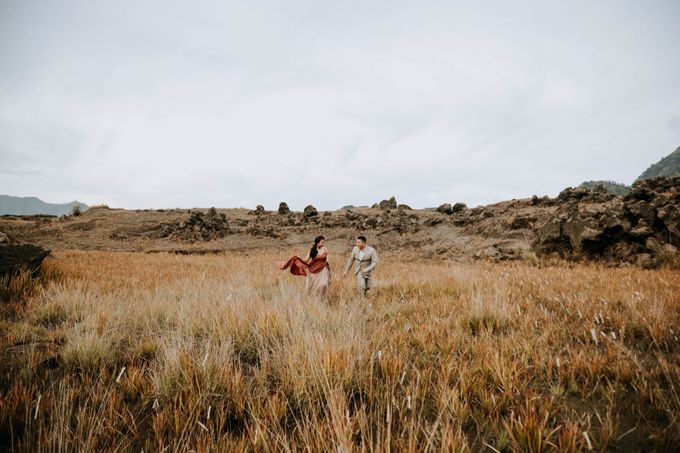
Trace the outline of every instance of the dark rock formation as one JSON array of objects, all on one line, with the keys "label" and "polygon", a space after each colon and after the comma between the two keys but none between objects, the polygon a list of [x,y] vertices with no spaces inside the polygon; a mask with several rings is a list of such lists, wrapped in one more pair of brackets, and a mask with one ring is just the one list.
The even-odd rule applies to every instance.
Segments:
[{"label": "dark rock formation", "polygon": [[529,229],[533,228],[534,222],[538,219],[534,216],[528,215],[515,215],[509,217],[506,221],[506,225],[508,229],[514,230],[519,229]]},{"label": "dark rock formation", "polygon": [[185,241],[207,241],[222,238],[228,234],[228,226],[225,214],[217,212],[214,208],[210,208],[206,214],[199,211],[190,211],[189,218],[185,221],[169,224],[165,224],[161,226],[160,236]]},{"label": "dark rock formation", "polygon": [[278,210],[278,214],[283,215],[290,213],[290,210],[287,204],[288,203],[282,202],[279,205]]},{"label": "dark rock formation", "polygon": [[27,244],[20,244],[18,245],[6,245],[0,247],[0,277],[14,274],[24,269],[34,272],[39,268],[43,261],[51,252],[39,246]]},{"label": "dark rock formation", "polygon": [[392,197],[386,200],[382,200],[378,205],[379,208],[384,210],[387,209],[397,209],[398,205],[395,197],[393,195]]},{"label": "dark rock formation", "polygon": [[468,209],[466,204],[461,202],[457,202],[459,203],[455,203],[451,208],[452,213],[455,213],[462,212]]},{"label": "dark rock formation", "polygon": [[444,203],[437,208],[436,211],[443,214],[451,214],[452,212],[452,205],[448,203]]},{"label": "dark rock formation", "polygon": [[558,196],[557,195],[557,200],[563,202],[575,200],[579,200],[583,198],[588,197],[590,191],[584,187],[579,187],[575,188],[569,187],[560,192]]},{"label": "dark rock formation", "polygon": [[533,195],[528,203],[532,206],[549,206],[553,204],[554,200],[549,197],[550,196],[545,195],[541,197],[536,196],[538,195]]},{"label": "dark rock formation", "polygon": [[318,215],[318,212],[314,206],[310,205],[309,205],[304,208],[303,213],[304,217],[308,218],[313,217]]},{"label": "dark rock formation", "polygon": [[259,236],[275,238],[281,238],[286,237],[278,229],[271,225],[262,226],[256,225],[252,225],[247,228],[246,231],[249,234],[253,236]]},{"label": "dark rock formation", "polygon": [[439,206],[436,210],[441,213],[449,215],[462,212],[467,209],[467,204],[458,202],[453,205],[446,203]]},{"label": "dark rock formation", "polygon": [[640,181],[634,184],[630,193],[624,197],[617,197],[603,191],[591,192],[584,188],[567,189],[558,196],[559,206],[556,212],[536,228],[535,248],[541,254],[556,252],[565,255],[621,261],[652,267],[668,257],[677,257],[680,244],[680,177],[668,178],[659,177]]}]

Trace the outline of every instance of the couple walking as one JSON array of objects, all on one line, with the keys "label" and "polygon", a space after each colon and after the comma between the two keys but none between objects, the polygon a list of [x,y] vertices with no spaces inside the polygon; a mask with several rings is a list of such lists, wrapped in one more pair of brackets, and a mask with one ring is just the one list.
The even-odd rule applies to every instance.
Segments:
[{"label": "couple walking", "polygon": [[[305,276],[307,294],[328,297],[330,288],[331,277],[328,252],[325,246],[325,240],[322,235],[315,238],[314,243],[310,251],[304,259],[294,256],[284,263],[280,263],[279,267],[282,271],[290,267],[290,272],[294,275]],[[346,263],[343,276],[347,274],[354,263],[354,273],[361,296],[365,296],[367,291],[373,287],[372,273],[379,261],[378,255],[375,249],[368,245],[365,236],[358,236],[354,247]]]}]

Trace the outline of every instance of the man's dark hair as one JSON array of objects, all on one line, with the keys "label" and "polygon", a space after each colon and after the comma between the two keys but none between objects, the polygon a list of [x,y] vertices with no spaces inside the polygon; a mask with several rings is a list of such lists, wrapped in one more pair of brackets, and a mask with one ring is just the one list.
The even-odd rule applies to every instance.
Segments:
[{"label": "man's dark hair", "polygon": [[362,241],[362,242],[366,243],[367,241],[366,237],[362,235],[361,235],[356,238]]}]

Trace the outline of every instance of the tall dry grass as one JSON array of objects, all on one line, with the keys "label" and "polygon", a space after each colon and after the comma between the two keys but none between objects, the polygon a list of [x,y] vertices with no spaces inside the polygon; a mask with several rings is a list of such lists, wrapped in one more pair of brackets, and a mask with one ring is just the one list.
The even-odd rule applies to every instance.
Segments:
[{"label": "tall dry grass", "polygon": [[358,299],[352,279],[340,279],[341,258],[333,259],[333,292],[329,301],[310,300],[303,295],[303,280],[275,270],[273,254],[255,253],[244,256],[188,256],[95,252],[66,252],[45,265],[62,276],[27,294],[20,317],[2,320],[2,382],[0,386],[0,436],[5,448],[23,451],[179,450],[440,451],[568,451],[652,448],[672,450],[680,445],[680,340],[680,272],[668,270],[612,269],[593,266],[470,265],[405,261],[397,255],[385,255],[376,275],[380,284],[368,301]]}]

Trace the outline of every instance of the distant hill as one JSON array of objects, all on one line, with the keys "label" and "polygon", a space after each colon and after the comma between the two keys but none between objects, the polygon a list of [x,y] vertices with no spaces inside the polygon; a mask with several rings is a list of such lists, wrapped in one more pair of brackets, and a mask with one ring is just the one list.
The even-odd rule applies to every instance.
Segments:
[{"label": "distant hill", "polygon": [[624,184],[612,181],[598,180],[600,181],[588,181],[583,183],[578,187],[584,187],[591,191],[600,185],[604,187],[607,192],[616,195],[623,196],[632,191],[630,187]]},{"label": "distant hill", "polygon": [[33,215],[38,214],[57,215],[57,216],[71,213],[76,205],[82,210],[86,210],[88,206],[82,203],[75,201],[69,203],[59,204],[47,203],[35,197],[20,197],[4,195],[0,195],[0,215]]},{"label": "distant hill", "polygon": [[674,152],[660,160],[660,161],[652,165],[637,178],[636,182],[640,180],[646,179],[659,176],[665,176],[667,177],[676,175],[680,175],[680,146]]}]

